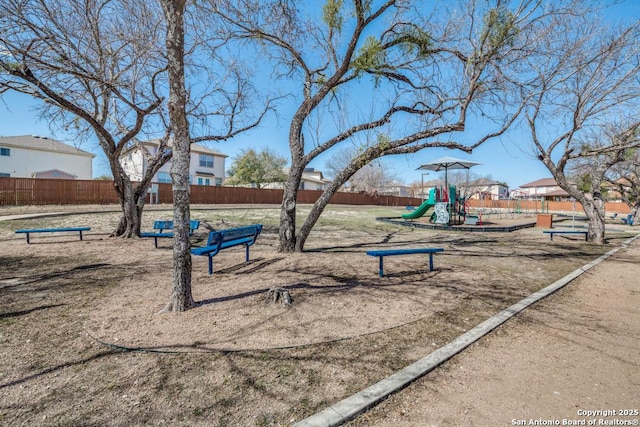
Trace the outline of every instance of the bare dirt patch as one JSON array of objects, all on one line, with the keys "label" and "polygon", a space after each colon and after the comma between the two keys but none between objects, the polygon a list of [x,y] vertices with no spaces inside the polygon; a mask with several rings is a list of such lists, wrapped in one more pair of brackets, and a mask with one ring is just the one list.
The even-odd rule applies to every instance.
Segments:
[{"label": "bare dirt patch", "polygon": [[[201,244],[207,229],[259,222],[266,226],[251,252],[251,262],[245,264],[242,248],[225,251],[214,258],[216,273],[208,276],[205,257],[193,257],[193,293],[200,307],[183,314],[157,314],[168,299],[171,279],[171,240],[162,241],[156,251],[151,240],[124,241],[107,237],[119,217],[113,212],[0,222],[0,295],[3,301],[0,316],[0,423],[15,425],[286,425],[362,389],[427,354],[479,322],[600,255],[607,249],[568,238],[552,242],[536,228],[510,233],[454,233],[412,229],[375,222],[376,208],[330,208],[310,237],[307,253],[286,255],[275,252],[277,209],[193,210],[192,218],[202,220],[205,227],[194,238],[193,245]],[[377,259],[365,255],[366,249],[439,246],[446,250],[434,256],[435,270],[430,272],[424,255],[398,257],[385,260],[386,277],[377,277]],[[31,245],[12,233],[16,228],[89,224],[93,229],[82,242],[72,235],[36,236]],[[291,307],[264,303],[268,290],[273,287],[287,288],[294,300]],[[147,214],[147,230],[160,213]],[[613,245],[628,236],[620,234],[612,237]]]}]

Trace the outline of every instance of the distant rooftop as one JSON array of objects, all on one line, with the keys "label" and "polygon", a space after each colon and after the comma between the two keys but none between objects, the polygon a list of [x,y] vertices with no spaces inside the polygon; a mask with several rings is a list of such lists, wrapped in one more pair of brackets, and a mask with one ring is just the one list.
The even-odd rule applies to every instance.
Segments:
[{"label": "distant rooftop", "polygon": [[520,185],[520,188],[547,187],[551,187],[558,186],[558,185],[554,178],[543,178],[526,184]]},{"label": "distant rooftop", "polygon": [[28,149],[62,153],[94,157],[96,156],[89,152],[77,148],[73,146],[44,136],[26,135],[18,136],[0,137],[0,145],[21,148],[28,148]]}]

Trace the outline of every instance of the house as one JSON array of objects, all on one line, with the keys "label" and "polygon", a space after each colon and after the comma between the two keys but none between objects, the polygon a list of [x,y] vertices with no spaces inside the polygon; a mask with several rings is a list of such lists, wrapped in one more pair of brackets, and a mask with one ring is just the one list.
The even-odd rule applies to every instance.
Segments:
[{"label": "house", "polygon": [[480,178],[458,186],[460,191],[468,198],[479,200],[499,200],[502,198],[508,197],[508,188],[507,184],[486,178]]},{"label": "house", "polygon": [[378,194],[385,195],[403,197],[412,197],[414,192],[411,187],[403,183],[396,180],[394,180],[383,187],[378,189]]},{"label": "house", "polygon": [[313,168],[305,168],[303,172],[301,181],[300,185],[300,189],[305,190],[325,190],[328,186],[333,181],[324,177],[322,172]]},{"label": "house", "polygon": [[[191,145],[191,154],[189,173],[189,180],[192,185],[217,186],[222,186],[225,175],[225,160],[228,156],[220,153],[195,143]],[[136,146],[127,151],[121,156],[120,161],[123,168],[133,181],[137,181],[141,180],[148,166],[148,162],[140,146]],[[171,183],[172,181],[170,174],[171,160],[164,164],[153,177],[151,181],[155,183]],[[152,154],[157,153],[160,140],[151,140],[140,143]]]},{"label": "house", "polygon": [[45,178],[90,180],[93,176],[92,162],[95,155],[59,141],[41,136],[24,135],[22,136],[0,137],[0,177]]},{"label": "house", "polygon": [[559,187],[554,178],[543,178],[520,186],[519,189],[512,193],[516,198],[535,199],[544,199],[548,201],[568,201],[572,198],[566,191]]},{"label": "house", "polygon": [[[302,190],[319,190],[324,191],[332,181],[324,177],[322,172],[313,168],[305,168],[302,174],[299,189]],[[280,182],[273,182],[262,185],[262,188],[279,189],[284,188],[284,183]],[[287,168],[282,171],[288,176],[289,169]]]}]

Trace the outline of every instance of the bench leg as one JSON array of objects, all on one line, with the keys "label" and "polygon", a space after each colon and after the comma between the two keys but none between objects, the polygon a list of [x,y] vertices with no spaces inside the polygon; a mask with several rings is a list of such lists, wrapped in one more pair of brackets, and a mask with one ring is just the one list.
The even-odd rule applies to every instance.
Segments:
[{"label": "bench leg", "polygon": [[383,267],[383,256],[379,256],[379,277],[383,277],[384,276]]},{"label": "bench leg", "polygon": [[25,233],[26,235],[26,239],[28,244],[30,244],[30,240],[29,233]]},{"label": "bench leg", "polygon": [[249,262],[249,245],[245,245],[246,247],[246,261],[244,262]]},{"label": "bench leg", "polygon": [[154,243],[156,250],[158,247],[158,237],[156,236],[154,236]]},{"label": "bench leg", "polygon": [[551,242],[553,239],[553,233],[549,233],[550,237]]},{"label": "bench leg", "polygon": [[433,253],[429,253],[429,265],[430,271],[433,271]]},{"label": "bench leg", "polygon": [[81,242],[83,240],[83,236],[82,231],[79,231],[80,238]]},{"label": "bench leg", "polygon": [[213,273],[213,258],[210,254],[209,257],[209,264],[208,268],[209,270],[209,274],[212,275]]}]

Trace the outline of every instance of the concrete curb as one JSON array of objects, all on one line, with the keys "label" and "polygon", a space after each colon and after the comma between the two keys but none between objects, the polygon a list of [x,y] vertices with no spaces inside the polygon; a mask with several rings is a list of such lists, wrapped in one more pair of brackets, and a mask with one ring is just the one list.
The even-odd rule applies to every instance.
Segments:
[{"label": "concrete curb", "polygon": [[449,343],[423,358],[398,372],[359,392],[313,415],[294,424],[293,427],[322,427],[339,426],[361,414],[391,394],[400,390],[457,354],[499,326],[531,305],[554,293],[587,271],[608,258],[640,237],[638,235],[628,239],[620,246],[611,250],[593,261],[578,269],[541,290],[534,293],[478,325]]}]

